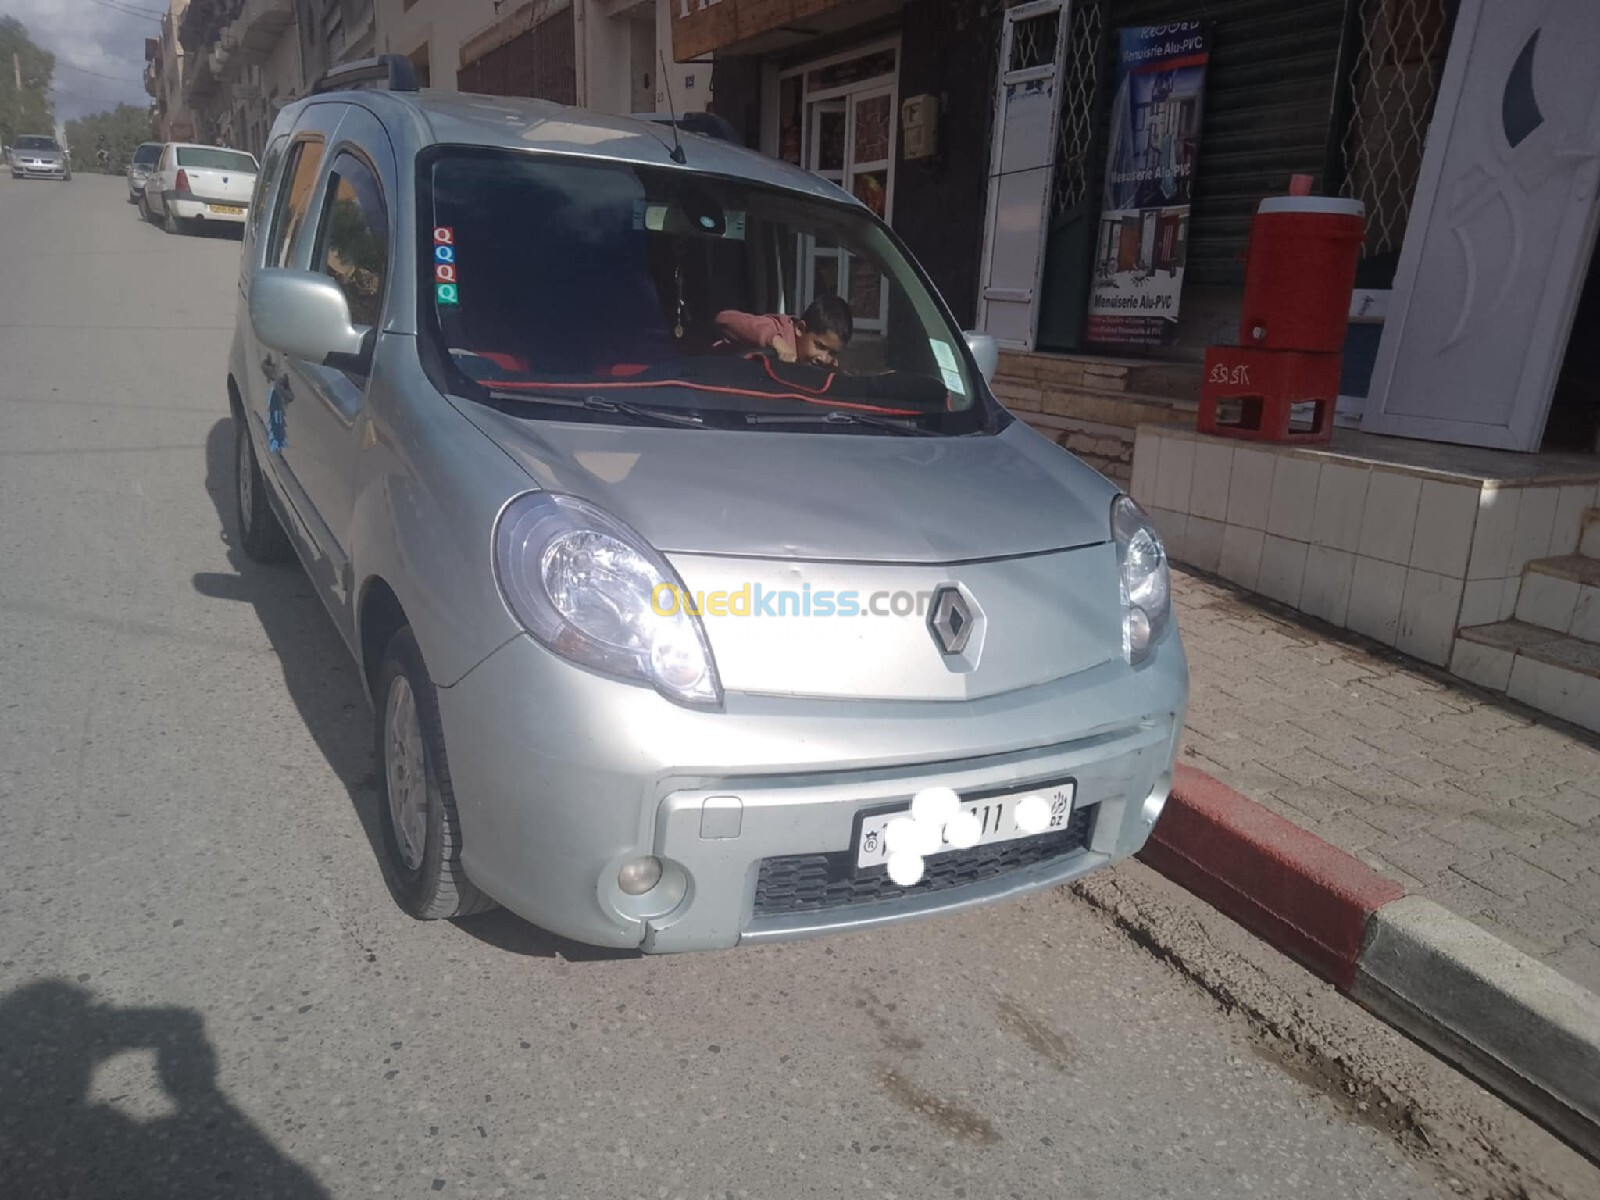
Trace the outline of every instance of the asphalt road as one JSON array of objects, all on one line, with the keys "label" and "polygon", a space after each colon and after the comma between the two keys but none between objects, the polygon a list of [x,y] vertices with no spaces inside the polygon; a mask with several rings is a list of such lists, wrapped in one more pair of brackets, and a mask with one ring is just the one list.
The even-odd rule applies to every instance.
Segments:
[{"label": "asphalt road", "polygon": [[297,568],[258,569],[232,547],[231,436],[222,383],[236,300],[237,241],[224,237],[172,237],[139,222],[119,180],[82,175],[67,185],[0,179],[0,1197],[477,1196],[1331,1197],[1455,1195],[1447,1165],[1414,1159],[1400,1139],[1261,1050],[1259,1033],[1066,891],[960,918],[850,937],[707,956],[650,959],[589,954],[501,914],[428,926],[409,921],[388,897],[373,851],[375,792],[369,716],[353,666]]}]

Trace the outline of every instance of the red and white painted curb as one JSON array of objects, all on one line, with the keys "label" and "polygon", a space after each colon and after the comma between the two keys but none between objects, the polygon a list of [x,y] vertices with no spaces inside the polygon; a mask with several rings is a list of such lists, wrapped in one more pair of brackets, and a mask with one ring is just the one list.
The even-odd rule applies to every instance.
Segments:
[{"label": "red and white painted curb", "polygon": [[1600,1160],[1600,998],[1460,917],[1404,889],[1362,862],[1200,771],[1178,764],[1171,796],[1140,858],[1149,866],[1172,879],[1540,1120],[1588,1156]]}]

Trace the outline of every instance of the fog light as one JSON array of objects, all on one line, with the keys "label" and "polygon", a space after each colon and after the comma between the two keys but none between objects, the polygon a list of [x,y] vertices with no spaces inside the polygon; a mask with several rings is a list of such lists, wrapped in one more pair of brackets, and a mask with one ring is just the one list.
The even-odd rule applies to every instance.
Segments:
[{"label": "fog light", "polygon": [[618,885],[620,890],[629,896],[641,896],[655,888],[662,878],[663,870],[661,861],[653,856],[644,856],[624,864],[618,874]]}]

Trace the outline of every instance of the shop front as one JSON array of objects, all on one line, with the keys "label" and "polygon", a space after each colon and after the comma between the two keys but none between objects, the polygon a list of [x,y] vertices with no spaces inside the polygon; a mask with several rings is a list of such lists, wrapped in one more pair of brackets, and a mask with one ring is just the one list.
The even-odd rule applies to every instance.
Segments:
[{"label": "shop front", "polygon": [[[1174,559],[1424,660],[1485,688],[1592,730],[1600,730],[1600,401],[1600,283],[1593,270],[1600,217],[1600,75],[1600,9],[1587,0],[1555,0],[1536,6],[1477,0],[1359,0],[1347,36],[1360,52],[1340,82],[1332,132],[1338,151],[1322,186],[1365,203],[1367,240],[1343,356],[1342,416],[1330,443],[1287,445],[1197,434],[1192,418],[1140,425],[1130,489],[1152,512]],[[1397,105],[1425,84],[1429,104],[1419,120],[1396,121]],[[1436,41],[1423,74],[1400,35],[1408,31]]]}]

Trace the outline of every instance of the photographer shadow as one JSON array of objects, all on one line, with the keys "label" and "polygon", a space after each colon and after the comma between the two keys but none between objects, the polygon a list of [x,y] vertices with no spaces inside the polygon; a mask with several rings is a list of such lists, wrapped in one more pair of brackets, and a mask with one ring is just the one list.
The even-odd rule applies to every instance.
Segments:
[{"label": "photographer shadow", "polygon": [[[43,980],[20,987],[0,1000],[0,1196],[13,1200],[72,1197],[76,1200],[170,1196],[282,1197],[286,1200],[324,1200],[329,1194],[309,1172],[286,1156],[231,1102],[218,1086],[218,1061],[198,1013],[184,1008],[122,1008],[101,1004],[84,988],[62,980]],[[152,1056],[157,1087],[100,1100],[94,1096],[96,1071],[129,1052]],[[146,1120],[129,1112],[137,1108],[161,1110]]]}]

